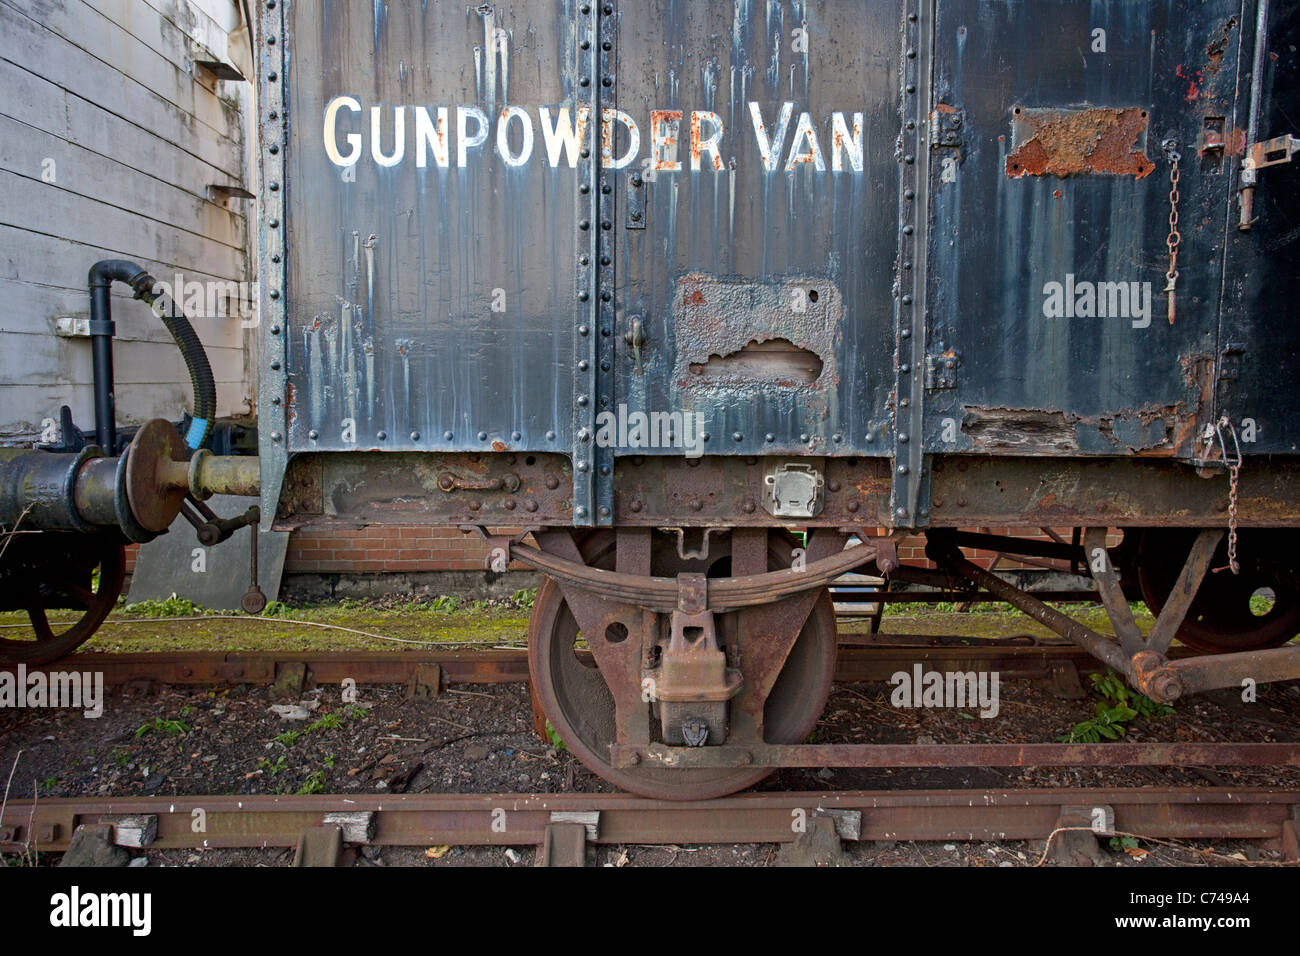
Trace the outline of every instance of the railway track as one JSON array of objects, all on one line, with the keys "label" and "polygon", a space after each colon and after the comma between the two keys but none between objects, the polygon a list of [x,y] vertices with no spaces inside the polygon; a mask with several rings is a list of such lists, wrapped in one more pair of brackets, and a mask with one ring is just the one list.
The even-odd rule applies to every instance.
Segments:
[{"label": "railway track", "polygon": [[[271,684],[292,668],[306,667],[316,684],[337,684],[346,679],[375,684],[401,684],[426,678],[437,668],[444,683],[511,683],[529,680],[526,647],[500,647],[483,650],[440,649],[390,652],[324,651],[195,652],[128,654],[83,653],[70,655],[51,665],[25,667],[26,674],[62,671],[92,671],[102,673],[107,686],[146,681],[175,685]],[[839,648],[834,680],[844,682],[886,680],[900,669],[919,663],[955,670],[997,670],[1004,679],[1050,679],[1072,669],[1076,674],[1101,669],[1102,665],[1073,644],[1021,636],[994,639],[947,636],[847,635]],[[0,672],[16,672],[16,665],[0,664]]]},{"label": "railway track", "polygon": [[337,864],[345,846],[537,845],[541,864],[579,864],[586,844],[645,845],[684,844],[789,843],[823,827],[844,841],[1047,840],[1059,832],[1090,829],[1098,835],[1131,834],[1154,840],[1196,839],[1274,840],[1288,862],[1300,861],[1300,794],[1280,790],[1217,788],[1142,788],[1136,789],[929,790],[804,793],[762,792],[698,802],[657,801],[623,794],[453,794],[74,798],[10,801],[0,827],[0,851],[19,852],[33,844],[42,851],[62,851],[78,827],[108,825],[117,844],[137,849],[296,847],[298,864]]}]

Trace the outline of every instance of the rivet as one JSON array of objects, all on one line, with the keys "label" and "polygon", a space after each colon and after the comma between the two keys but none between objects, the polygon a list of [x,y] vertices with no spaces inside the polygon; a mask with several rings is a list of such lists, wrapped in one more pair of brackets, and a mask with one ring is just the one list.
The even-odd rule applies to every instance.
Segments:
[{"label": "rivet", "polygon": [[585,302],[589,300],[589,293],[585,290],[579,292],[578,297],[579,301]]},{"label": "rivet", "polygon": [[602,182],[601,187],[601,192],[605,195],[609,195],[612,191],[611,187],[608,182]]},{"label": "rivet", "polygon": [[589,14],[591,12],[591,8],[590,4],[583,4],[581,8],[581,13],[585,14]]},{"label": "rivet", "polygon": [[912,304],[913,300],[912,296],[909,294],[904,294],[902,297],[903,304],[908,305]]},{"label": "rivet", "polygon": [[[611,367],[609,361],[602,361],[600,366],[602,371],[608,372]],[[602,404],[605,404],[604,400],[602,400]]]},{"label": "rivet", "polygon": [[513,431],[511,434],[511,439],[516,442],[520,441],[522,437],[521,433],[517,431]]},{"label": "rivet", "polygon": [[809,435],[805,433],[800,435],[800,443],[807,443],[809,440]]},{"label": "rivet", "polygon": [[909,188],[905,191],[904,195],[906,200],[911,200],[915,198],[915,194],[913,190]]},{"label": "rivet", "polygon": [[553,475],[548,475],[545,480],[545,483],[548,489],[553,490],[558,489],[559,482],[558,478]]},{"label": "rivet", "polygon": [[846,510],[851,513],[856,513],[859,509],[860,505],[858,501],[854,500],[847,503]]},{"label": "rivet", "polygon": [[554,441],[556,437],[556,433],[552,430],[548,430],[545,434],[546,439],[550,441]]},{"label": "rivet", "polygon": [[916,57],[916,49],[907,49],[906,54],[907,58],[911,59]]},{"label": "rivet", "polygon": [[308,436],[310,440],[314,441],[318,439],[319,435],[318,431],[314,430],[309,431]]},{"label": "rivet", "polygon": [[277,74],[273,71],[267,74],[267,78],[269,82],[275,82],[277,78]]},{"label": "rivet", "polygon": [[445,441],[452,441],[454,437],[454,433],[449,430],[444,432],[443,437]]},{"label": "rivet", "polygon": [[580,461],[577,465],[577,471],[581,473],[586,473],[589,469],[588,463],[584,461]]},{"label": "rivet", "polygon": [[604,14],[609,15],[613,14],[613,9],[612,4],[606,3],[603,8]]},{"label": "rivet", "polygon": [[601,228],[604,230],[610,230],[612,227],[612,222],[608,220],[603,220],[601,223]]},{"label": "rivet", "polygon": [[874,440],[874,433],[867,433],[864,437],[864,441],[867,443],[872,443]]},{"label": "rivet", "polygon": [[903,265],[904,270],[912,270],[912,261],[905,261]]},{"label": "rivet", "polygon": [[409,436],[411,441],[416,442],[420,441],[420,433],[417,431],[412,431]]},{"label": "rivet", "polygon": [[900,407],[905,408],[910,407],[910,400],[906,398],[900,399]]},{"label": "rivet", "polygon": [[909,120],[906,124],[906,129],[910,131],[915,130],[916,126],[915,121]]},{"label": "rivet", "polygon": [[578,362],[578,367],[580,371],[587,371],[590,366],[588,361],[584,359]]},{"label": "rivet", "polygon": [[904,162],[909,165],[913,164],[915,160],[914,156],[909,154],[904,157]]},{"label": "rivet", "polygon": [[902,374],[906,374],[910,373],[910,364],[904,364],[900,366],[900,371]]},{"label": "rivet", "polygon": [[477,436],[479,441],[486,441],[488,437],[487,431],[480,431]]},{"label": "rivet", "polygon": [[896,516],[901,519],[905,519],[907,516],[907,512],[905,508],[900,508],[896,510]]},{"label": "rivet", "polygon": [[278,191],[279,187],[278,183],[273,182],[269,184],[269,189],[273,192]]},{"label": "rivet", "polygon": [[608,517],[610,514],[610,509],[606,506],[602,506],[599,510],[599,514],[603,517]]},{"label": "rivet", "polygon": [[[590,191],[590,185],[587,183],[582,183],[579,188],[580,193],[584,194],[588,194]],[[584,260],[584,266],[586,263]]]},{"label": "rivet", "polygon": [[273,442],[280,442],[282,437],[280,431],[272,431],[271,438]]},{"label": "rivet", "polygon": [[516,506],[516,502],[512,499],[507,499],[503,504],[503,506],[506,510],[511,511],[515,510]]},{"label": "rivet", "polygon": [[917,22],[917,14],[914,12],[909,13],[907,19],[911,22]]},{"label": "rivet", "polygon": [[601,335],[605,337],[611,336],[612,330],[608,327],[602,327],[601,331]]},{"label": "rivet", "polygon": [[589,333],[589,328],[585,324],[579,326],[578,329],[580,336],[587,336]]},{"label": "rivet", "polygon": [[[582,428],[578,434],[579,441],[585,443],[591,440],[591,434],[588,428]],[[583,405],[587,404],[584,396],[579,403]]]},{"label": "rivet", "polygon": [[377,439],[381,441],[386,440],[387,436],[387,432],[382,430],[377,433]]},{"label": "rivet", "polygon": [[735,442],[739,442],[743,441],[743,434],[738,431],[732,434],[733,439]]},{"label": "rivet", "polygon": [[482,505],[480,500],[476,499],[471,499],[468,503],[469,510],[473,511],[477,511],[481,509]]},{"label": "rivet", "polygon": [[611,470],[610,466],[606,465],[602,465],[598,470],[599,474],[603,476],[607,476],[611,474]]},{"label": "rivet", "polygon": [[580,150],[581,158],[585,159],[590,157],[591,153],[590,148],[584,147]]},{"label": "rivet", "polygon": [[906,464],[898,466],[897,470],[899,474],[905,475],[909,473],[909,468]]},{"label": "rivet", "polygon": [[842,440],[842,436],[838,434],[834,434],[832,437],[832,441],[835,443],[840,443]]},{"label": "rivet", "polygon": [[607,302],[611,301],[612,295],[607,291],[603,291],[601,294],[601,299],[603,302]]},{"label": "rivet", "polygon": [[524,504],[525,510],[531,513],[538,511],[538,505],[536,501],[528,500]]},{"label": "rivet", "polygon": [[590,41],[585,39],[580,43],[580,48],[583,50],[588,50],[590,47]]},{"label": "rivet", "polygon": [[603,255],[600,260],[601,266],[607,266],[611,264],[611,260],[609,256]]},{"label": "rivet", "polygon": [[581,407],[587,406],[589,402],[588,396],[584,395],[580,395],[577,400],[577,404]]},{"label": "rivet", "polygon": [[765,434],[765,443],[773,443],[775,440],[775,435],[769,432]]},{"label": "rivet", "polygon": [[579,221],[579,228],[584,231],[588,230],[590,228],[590,224],[589,220],[584,219]]},{"label": "rivet", "polygon": [[279,153],[279,146],[275,144],[271,144],[268,148],[268,152],[273,155]]},{"label": "rivet", "polygon": [[273,35],[267,36],[267,43],[270,45],[274,45],[276,41],[276,37]]},{"label": "rivet", "polygon": [[575,510],[575,515],[580,518],[585,517],[587,513],[587,509],[583,506],[578,506]]},{"label": "rivet", "polygon": [[710,433],[706,432],[701,432],[700,437],[703,442],[708,442],[710,439]]},{"label": "rivet", "polygon": [[270,110],[268,113],[268,119],[274,121],[278,119],[278,112],[275,110]]},{"label": "rivet", "polygon": [[283,400],[278,396],[273,396],[271,400],[273,405],[279,406]]},{"label": "rivet", "polygon": [[271,262],[277,264],[281,262],[281,257],[279,254],[275,254],[271,256]]},{"label": "rivet", "polygon": [[907,84],[906,88],[906,92],[910,94],[914,94],[916,89],[915,84]]},{"label": "rivet", "polygon": [[602,78],[602,86],[609,88],[612,84],[612,80],[610,76],[606,76]]},{"label": "rivet", "polygon": [[271,369],[278,371],[281,367],[281,363],[278,361],[272,361],[270,365]]},{"label": "rivet", "polygon": [[279,299],[280,295],[279,290],[271,290],[269,294],[271,299],[275,300]]},{"label": "rivet", "polygon": [[904,433],[900,433],[898,436],[898,442],[901,444],[906,444],[908,441],[908,435]]},{"label": "rivet", "polygon": [[602,45],[602,49],[607,52],[612,50],[612,43],[606,40]]},{"label": "rivet", "polygon": [[906,235],[912,235],[914,232],[914,227],[910,224],[904,226],[902,231]]},{"label": "rivet", "polygon": [[590,260],[589,256],[584,254],[579,258],[580,265],[585,266],[589,265]]},{"label": "rivet", "polygon": [[278,335],[280,332],[280,327],[277,323],[270,326],[269,330],[272,335]]},{"label": "rivet", "polygon": [[584,88],[588,87],[590,82],[589,78],[584,76],[579,81],[579,85]]}]

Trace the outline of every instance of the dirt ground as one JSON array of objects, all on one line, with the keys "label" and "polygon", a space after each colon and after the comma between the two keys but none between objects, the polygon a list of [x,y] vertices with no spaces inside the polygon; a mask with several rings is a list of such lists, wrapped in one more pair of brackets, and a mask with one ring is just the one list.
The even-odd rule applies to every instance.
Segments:
[{"label": "dirt ground", "polygon": [[[103,717],[91,720],[69,710],[0,709],[0,778],[11,775],[10,799],[60,796],[435,792],[581,793],[611,790],[567,752],[540,740],[533,730],[527,687],[521,683],[452,687],[433,700],[407,700],[402,687],[361,686],[356,703],[344,703],[337,686],[316,688],[300,695],[307,717],[289,720],[274,712],[270,688],[243,685],[212,690],[166,687],[108,688]],[[891,705],[892,686],[884,683],[837,684],[812,740],[827,743],[903,743],[1050,742],[1093,715],[1099,695],[1064,701],[1038,682],[1003,681],[998,716],[986,720],[974,708],[901,708]],[[1231,786],[1300,789],[1300,768],[1178,768],[805,769],[778,771],[759,789],[790,791],[1045,787]],[[1171,715],[1129,721],[1127,741],[1294,741],[1300,724],[1300,685],[1263,686],[1256,702],[1243,703],[1237,690],[1216,692],[1182,701]],[[863,865],[936,866],[1030,866],[1040,862],[1040,843],[845,843],[850,863]],[[776,860],[775,844],[675,847],[592,847],[588,864],[621,866],[770,865]],[[1136,848],[1105,852],[1105,862],[1123,866],[1268,863],[1281,858],[1277,852],[1238,842],[1189,841],[1171,845],[1145,840]],[[358,866],[421,866],[531,865],[534,847],[368,848],[354,859]],[[145,851],[149,865],[285,866],[292,854],[265,850]],[[980,631],[1029,632],[1023,617],[942,614],[924,621],[929,630],[953,633],[953,617]],[[358,629],[401,630],[403,613],[367,607],[356,614]],[[487,615],[495,641],[510,641],[513,626],[500,620],[520,613],[501,608]],[[482,636],[483,621],[469,621],[464,634]],[[910,630],[912,618],[892,620]],[[160,622],[157,634],[175,623]]]}]

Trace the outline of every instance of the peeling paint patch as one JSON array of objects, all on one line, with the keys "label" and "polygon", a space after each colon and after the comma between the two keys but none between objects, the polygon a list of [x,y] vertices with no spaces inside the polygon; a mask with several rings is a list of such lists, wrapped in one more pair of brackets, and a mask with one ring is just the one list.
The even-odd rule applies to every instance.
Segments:
[{"label": "peeling paint patch", "polygon": [[1145,153],[1145,136],[1148,124],[1148,112],[1138,108],[1093,108],[1078,110],[1015,107],[1013,111],[1013,149],[1006,159],[1006,175],[1011,178],[1030,176],[1054,176],[1061,178],[1084,174],[1121,175],[1142,179],[1153,171],[1154,165]]},{"label": "peeling paint patch", "polygon": [[812,351],[800,348],[783,337],[760,341],[753,339],[739,350],[723,355],[714,355],[705,363],[694,363],[689,367],[693,374],[718,383],[763,383],[777,385],[810,385],[821,375],[824,365],[822,359]]},{"label": "peeling paint patch", "polygon": [[976,446],[982,448],[1009,448],[1077,452],[1079,445],[1076,429],[1079,417],[1065,412],[1031,409],[985,408],[965,406],[961,429]]}]

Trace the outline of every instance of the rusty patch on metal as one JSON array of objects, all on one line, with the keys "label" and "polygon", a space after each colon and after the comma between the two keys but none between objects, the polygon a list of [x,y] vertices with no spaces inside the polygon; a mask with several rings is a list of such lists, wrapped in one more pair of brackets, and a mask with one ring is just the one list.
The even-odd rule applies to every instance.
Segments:
[{"label": "rusty patch on metal", "polygon": [[965,406],[962,430],[976,446],[987,448],[1026,448],[1076,452],[1080,448],[1076,428],[1079,417],[1065,412],[1032,409],[984,408]]},{"label": "rusty patch on metal", "polygon": [[839,290],[829,281],[811,278],[794,278],[772,283],[730,282],[697,272],[680,278],[674,301],[676,355],[674,379],[681,388],[706,387],[827,390],[838,380],[834,356],[844,310]]},{"label": "rusty patch on metal", "polygon": [[1013,150],[1006,159],[1006,175],[1012,179],[1027,176],[1054,176],[1061,178],[1084,174],[1131,176],[1139,180],[1151,173],[1155,166],[1146,155],[1144,143],[1148,122],[1148,112],[1138,108],[1095,108],[1072,110],[1015,107],[1013,111]]}]

